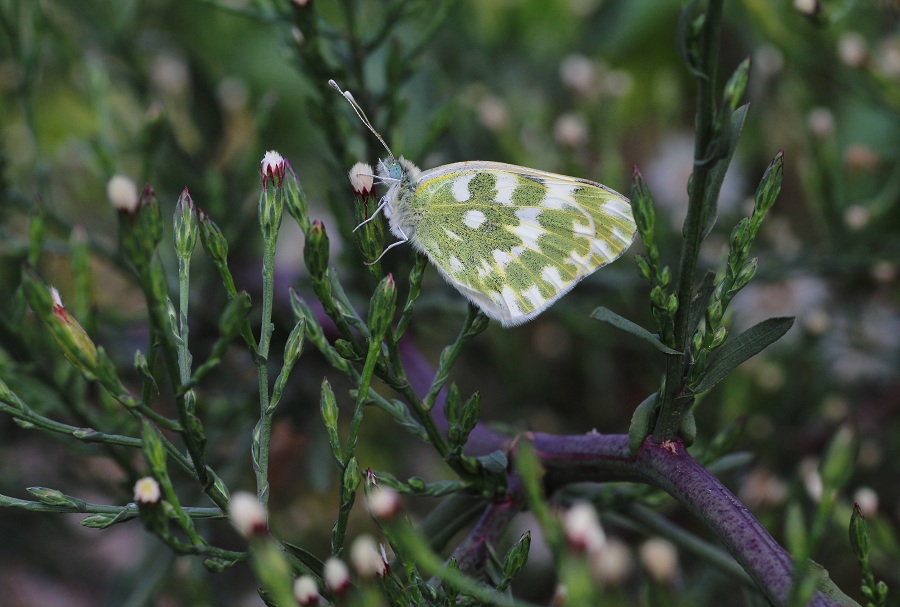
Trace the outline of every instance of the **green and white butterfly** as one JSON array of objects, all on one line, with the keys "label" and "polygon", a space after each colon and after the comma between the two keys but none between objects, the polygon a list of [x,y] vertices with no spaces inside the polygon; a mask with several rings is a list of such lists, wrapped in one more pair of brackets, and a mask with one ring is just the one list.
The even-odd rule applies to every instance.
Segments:
[{"label": "green and white butterfly", "polygon": [[389,157],[380,161],[376,172],[389,189],[369,221],[383,210],[393,234],[399,239],[385,250],[407,242],[426,255],[451,285],[503,327],[515,326],[535,318],[587,276],[621,256],[633,242],[637,230],[628,198],[603,185],[587,180],[497,162],[471,161],[445,165],[423,171],[404,157],[395,157],[349,92],[343,92],[333,80],[328,82],[350,102],[359,117],[387,150]]}]

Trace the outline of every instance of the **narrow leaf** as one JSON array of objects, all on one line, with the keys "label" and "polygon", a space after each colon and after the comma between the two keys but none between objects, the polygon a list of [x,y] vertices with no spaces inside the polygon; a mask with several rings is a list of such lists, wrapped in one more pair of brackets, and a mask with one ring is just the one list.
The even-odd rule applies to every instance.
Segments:
[{"label": "narrow leaf", "polygon": [[617,328],[632,334],[650,343],[653,347],[662,352],[669,355],[678,355],[679,353],[664,344],[653,334],[642,327],[602,306],[595,309],[591,314],[591,318],[606,322]]},{"label": "narrow leaf", "polygon": [[689,339],[696,331],[707,307],[710,297],[715,289],[715,273],[709,270],[705,275],[698,289],[692,302],[689,316],[688,335]]},{"label": "narrow leaf", "polygon": [[710,389],[727,376],[732,370],[776,341],[790,329],[794,321],[794,317],[774,317],[761,322],[739,335],[725,342],[721,348],[713,355],[708,364],[703,377],[694,392],[701,393]]},{"label": "narrow leaf", "polygon": [[703,232],[703,239],[707,236],[714,226],[717,216],[717,208],[720,191],[728,168],[730,164],[748,112],[749,105],[745,104],[734,111],[731,115],[730,128],[721,127],[721,132],[719,136],[725,140],[721,142],[725,144],[725,153],[713,165],[708,175],[707,198],[703,207],[707,208]]}]

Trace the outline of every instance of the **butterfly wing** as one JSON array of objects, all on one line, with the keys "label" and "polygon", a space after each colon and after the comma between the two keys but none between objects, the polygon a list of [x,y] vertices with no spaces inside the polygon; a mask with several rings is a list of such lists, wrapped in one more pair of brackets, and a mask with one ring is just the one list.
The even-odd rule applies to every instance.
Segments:
[{"label": "butterfly wing", "polygon": [[408,210],[417,217],[415,231],[410,238],[414,245],[427,254],[446,280],[493,318],[507,327],[527,322],[546,309],[588,275],[619,257],[632,243],[636,230],[628,198],[594,182],[507,164],[479,161],[446,165],[421,173]]}]

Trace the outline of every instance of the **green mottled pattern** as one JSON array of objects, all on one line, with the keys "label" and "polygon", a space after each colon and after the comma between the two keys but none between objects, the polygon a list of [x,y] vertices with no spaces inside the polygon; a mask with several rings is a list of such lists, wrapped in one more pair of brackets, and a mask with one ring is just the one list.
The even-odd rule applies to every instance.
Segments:
[{"label": "green mottled pattern", "polygon": [[[424,174],[411,200],[409,211],[418,218],[412,238],[450,281],[492,316],[510,324],[524,322],[547,307],[582,278],[618,257],[631,243],[635,230],[627,200],[616,193],[591,182],[515,167],[519,172],[495,169],[454,171],[430,177]],[[558,280],[548,280],[547,271],[558,271]],[[490,313],[498,306],[505,309]]]}]

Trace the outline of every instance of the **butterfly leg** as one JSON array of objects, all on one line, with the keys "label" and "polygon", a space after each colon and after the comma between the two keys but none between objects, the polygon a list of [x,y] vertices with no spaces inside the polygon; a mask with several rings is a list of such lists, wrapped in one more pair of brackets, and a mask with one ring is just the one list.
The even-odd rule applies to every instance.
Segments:
[{"label": "butterfly leg", "polygon": [[383,208],[387,205],[388,201],[387,196],[382,197],[380,205],[376,209],[371,216],[362,222],[353,229],[354,234],[360,227],[373,220]]},{"label": "butterfly leg", "polygon": [[388,251],[397,246],[407,243],[409,239],[398,226],[396,231],[399,231],[402,237],[401,239],[393,243],[384,249],[384,251],[373,261],[365,264],[368,265],[373,265],[379,261]]}]

